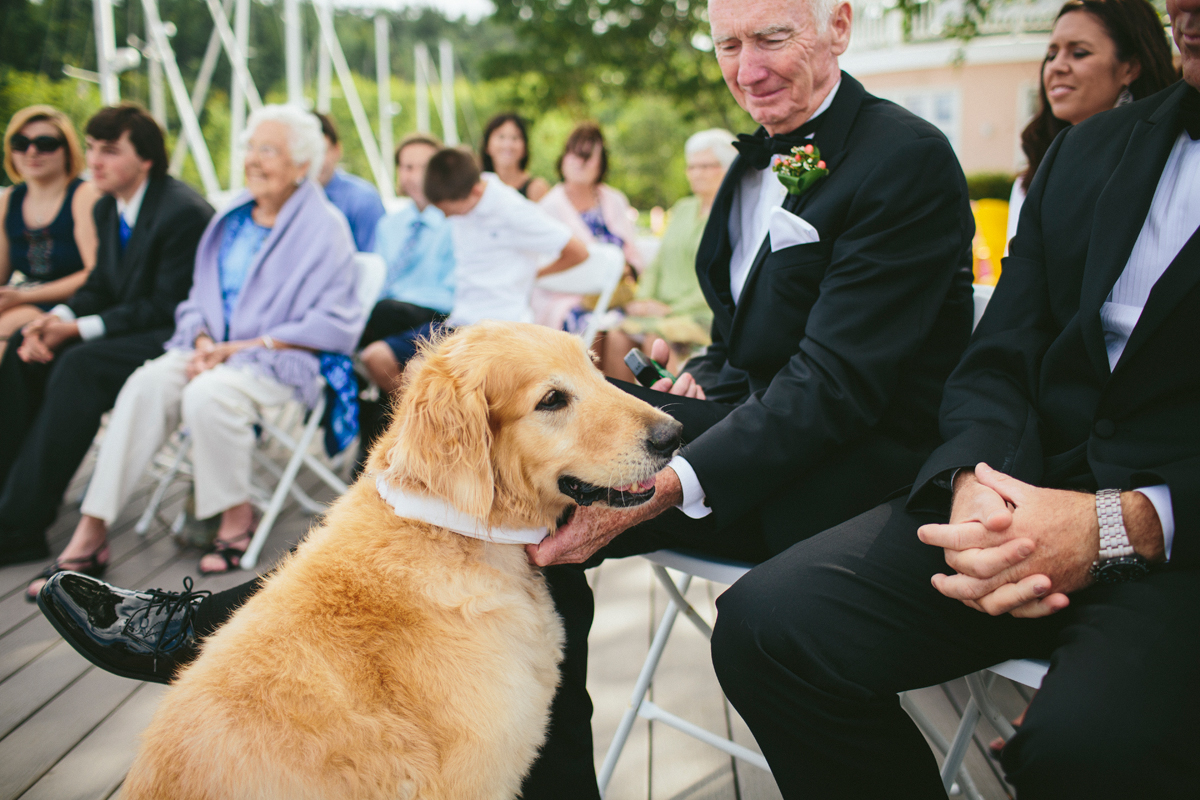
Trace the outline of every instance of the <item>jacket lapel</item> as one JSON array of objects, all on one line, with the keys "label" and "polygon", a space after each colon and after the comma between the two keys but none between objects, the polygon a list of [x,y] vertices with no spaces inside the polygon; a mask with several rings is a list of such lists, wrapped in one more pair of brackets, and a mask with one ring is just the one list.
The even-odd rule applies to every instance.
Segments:
[{"label": "jacket lapel", "polygon": [[1117,365],[1118,370],[1131,359],[1156,328],[1200,280],[1200,230],[1197,230],[1190,238],[1152,289],[1142,313],[1129,339]]},{"label": "jacket lapel", "polygon": [[1179,131],[1178,110],[1186,85],[1182,84],[1148,119],[1137,122],[1123,156],[1097,201],[1082,282],[1079,312],[1085,347],[1099,375],[1109,375],[1108,359],[1099,313],[1101,307],[1125,267],[1148,214],[1162,172]]},{"label": "jacket lapel", "polygon": [[730,287],[729,267],[732,249],[729,231],[729,222],[732,211],[734,195],[747,169],[745,158],[738,156],[729,169],[714,201],[697,256],[697,271],[702,287],[707,286],[710,294],[710,303],[715,315],[721,319],[722,327],[727,328],[731,324],[734,308]]},{"label": "jacket lapel", "polygon": [[[120,296],[136,274],[140,273],[145,266],[147,250],[153,237],[153,231],[164,184],[164,178],[149,178],[148,183],[130,238],[120,256],[121,267],[114,282],[115,292]],[[113,218],[119,229],[119,210]],[[119,249],[119,234],[117,240]]]}]

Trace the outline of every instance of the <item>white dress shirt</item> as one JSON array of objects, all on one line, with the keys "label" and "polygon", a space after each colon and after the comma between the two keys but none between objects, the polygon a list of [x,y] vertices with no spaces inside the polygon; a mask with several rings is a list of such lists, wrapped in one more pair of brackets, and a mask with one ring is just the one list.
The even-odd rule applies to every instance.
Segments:
[{"label": "white dress shirt", "polygon": [[[65,304],[58,304],[50,312],[64,321],[75,321],[81,338],[84,342],[104,337],[106,330],[102,317],[95,314],[77,318],[71,308]],[[130,200],[127,202],[118,197],[116,200],[118,212],[132,232],[135,226],[146,191],[149,182],[147,177],[141,184]]]},{"label": "white dress shirt", "polygon": [[[747,169],[734,193],[728,225],[732,249],[730,264],[730,286],[733,299],[736,304],[758,254],[767,238],[769,221],[772,209],[781,207],[787,195],[787,190],[775,177],[773,170],[769,167],[762,169]],[[675,456],[668,465],[678,474],[684,498],[678,507],[689,517],[701,518],[711,513],[711,509],[705,504],[706,496],[693,468],[682,456]],[[840,78],[809,120],[815,119],[829,108],[840,86]]]},{"label": "white dress shirt", "polygon": [[[1177,139],[1162,173],[1148,213],[1124,270],[1118,278],[1100,312],[1110,370],[1115,370],[1146,303],[1153,287],[1200,225],[1200,140],[1192,140],[1184,130]],[[1165,485],[1138,488],[1154,505],[1161,522],[1167,558],[1170,558],[1175,528],[1169,488]]]}]

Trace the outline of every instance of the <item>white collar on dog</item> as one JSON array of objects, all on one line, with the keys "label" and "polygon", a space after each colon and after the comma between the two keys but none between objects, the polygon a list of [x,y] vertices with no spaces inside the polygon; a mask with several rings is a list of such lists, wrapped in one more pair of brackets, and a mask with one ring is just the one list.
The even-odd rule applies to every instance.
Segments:
[{"label": "white collar on dog", "polygon": [[413,494],[391,486],[382,475],[376,478],[377,489],[382,499],[392,506],[398,516],[418,520],[470,537],[501,544],[538,544],[548,535],[548,528],[489,528],[481,520],[460,511],[443,500],[423,495]]}]

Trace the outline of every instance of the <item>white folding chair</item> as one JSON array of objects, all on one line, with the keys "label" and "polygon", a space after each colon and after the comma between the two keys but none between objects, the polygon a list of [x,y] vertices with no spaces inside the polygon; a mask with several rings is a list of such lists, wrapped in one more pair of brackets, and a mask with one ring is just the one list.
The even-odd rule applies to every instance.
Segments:
[{"label": "white folding chair", "polygon": [[540,278],[536,284],[541,288],[551,291],[572,294],[598,294],[599,298],[581,338],[589,348],[600,330],[603,318],[608,310],[611,299],[624,274],[625,264],[624,251],[619,247],[609,243],[594,243],[588,246],[589,256],[587,260],[567,270]]},{"label": "white folding chair", "polygon": [[[682,612],[707,638],[711,638],[712,629],[683,597],[694,576],[724,584],[733,584],[754,565],[669,550],[643,555],[651,563],[654,574],[670,598],[633,691],[630,701],[608,750],[598,776],[599,790],[603,795],[637,716],[658,721],[744,761],[769,771],[766,760],[761,754],[693,724],[663,709],[647,699],[647,694],[678,614]],[[980,716],[980,708],[991,719],[996,716],[1007,725],[987,695],[983,684],[976,675],[967,679],[974,696],[978,687],[979,698],[973,700],[974,716],[971,720],[965,715],[953,742],[947,742],[934,725],[903,694],[900,701],[939,749],[954,756],[955,762],[948,757],[942,774],[948,790],[957,776],[970,795],[974,785],[962,765],[968,743]],[[992,287],[977,284],[973,287],[974,309],[973,325],[978,323],[992,294]],[[1008,672],[1027,676],[1036,672],[1036,667],[1011,667],[1007,664],[1023,665],[1028,662],[1007,662],[992,669],[1009,677]],[[666,569],[676,569],[683,574],[676,583]],[[1012,735],[1010,725],[1005,736]]]},{"label": "white folding chair", "polygon": [[[732,584],[752,568],[751,564],[699,556],[678,551],[664,550],[642,555],[651,563],[654,574],[670,598],[636,682],[630,701],[607,752],[598,776],[599,792],[603,796],[637,717],[660,722],[759,768],[770,771],[766,761],[761,754],[685,720],[650,701],[647,695],[656,670],[679,613],[683,613],[705,637],[711,639],[712,629],[684,597],[694,576],[724,584]],[[677,583],[667,572],[667,568],[678,570],[682,575]]]},{"label": "white folding chair", "polygon": [[[298,418],[304,421],[298,435],[288,422],[291,402],[283,407],[273,420],[262,414],[256,422],[262,433],[253,456],[257,464],[277,480],[271,491],[252,485],[252,500],[264,513],[240,564],[241,569],[253,570],[264,545],[289,496],[310,513],[320,513],[326,506],[312,498],[294,482],[301,467],[307,467],[338,495],[345,492],[348,486],[311,450],[327,406],[323,391],[315,407]],[[152,522],[170,484],[181,475],[191,475],[187,459],[191,440],[188,430],[181,430],[173,453],[159,463],[165,468],[148,505],[134,528],[143,536]],[[386,265],[382,257],[373,253],[356,253],[354,263],[357,273],[357,294],[365,316],[369,314],[382,289],[386,274]],[[288,453],[288,460],[282,467],[264,451],[264,445],[273,440]],[[182,514],[172,526],[177,532],[182,526]],[[352,443],[343,452],[343,458],[355,451]]]},{"label": "white folding chair", "polygon": [[989,692],[996,674],[1038,690],[1049,667],[1049,661],[1025,659],[1007,661],[966,677],[970,697],[953,740],[946,747],[940,747],[946,755],[941,772],[944,787],[949,792],[956,776],[960,771],[977,724],[982,717],[986,717],[996,730],[1006,741],[1014,735],[1015,730],[1005,715],[998,709]]}]

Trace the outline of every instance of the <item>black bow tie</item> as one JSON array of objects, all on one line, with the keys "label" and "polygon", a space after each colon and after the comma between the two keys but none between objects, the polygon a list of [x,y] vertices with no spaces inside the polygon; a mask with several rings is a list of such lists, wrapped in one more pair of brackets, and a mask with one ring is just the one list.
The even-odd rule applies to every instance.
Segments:
[{"label": "black bow tie", "polygon": [[1191,139],[1196,140],[1200,139],[1200,91],[1191,86],[1183,97],[1180,107],[1181,120]]},{"label": "black bow tie", "polygon": [[794,147],[801,146],[809,142],[809,137],[817,128],[819,118],[810,120],[793,132],[768,137],[763,129],[753,135],[740,134],[733,145],[747,161],[750,167],[760,170],[768,168],[774,155],[789,155]]}]

